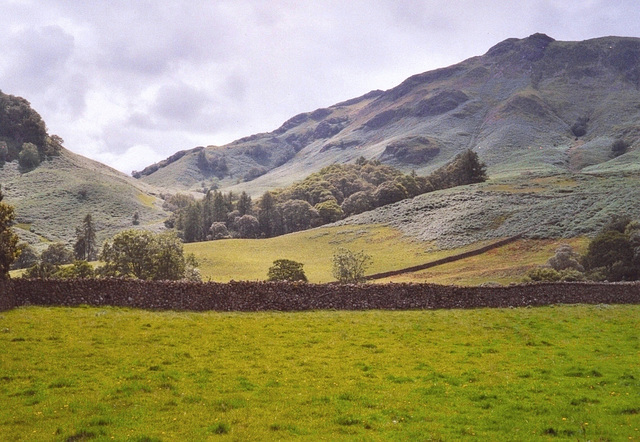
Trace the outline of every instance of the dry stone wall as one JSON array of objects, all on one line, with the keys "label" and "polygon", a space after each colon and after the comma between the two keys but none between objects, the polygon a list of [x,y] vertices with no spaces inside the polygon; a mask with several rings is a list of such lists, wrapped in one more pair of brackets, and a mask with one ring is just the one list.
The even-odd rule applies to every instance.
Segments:
[{"label": "dry stone wall", "polygon": [[427,284],[371,284],[351,285],[274,282],[241,282],[219,283],[161,282],[113,279],[57,280],[16,280],[0,281],[0,311],[28,305],[49,306],[116,306],[158,310],[217,311],[295,311],[329,309],[344,310],[384,309],[391,310],[537,306],[555,304],[640,304],[640,283],[550,283],[530,284],[501,287],[462,287]]}]

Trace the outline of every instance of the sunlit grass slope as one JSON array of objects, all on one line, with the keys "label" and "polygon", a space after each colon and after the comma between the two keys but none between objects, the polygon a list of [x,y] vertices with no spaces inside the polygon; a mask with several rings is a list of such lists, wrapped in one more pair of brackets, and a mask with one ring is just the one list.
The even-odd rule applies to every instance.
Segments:
[{"label": "sunlit grass slope", "polygon": [[[438,250],[429,243],[422,243],[405,236],[397,230],[390,227],[377,225],[359,225],[355,226],[326,227],[267,239],[252,240],[246,239],[235,239],[185,244],[185,252],[194,254],[200,262],[203,279],[222,282],[233,280],[264,280],[274,260],[284,258],[302,262],[309,281],[318,283],[334,281],[331,271],[333,253],[342,246],[356,252],[362,250],[373,258],[373,262],[367,274],[399,269],[421,264],[475,248],[489,243],[484,242],[461,248],[446,250]],[[572,244],[577,251],[582,251],[586,246],[587,239],[581,238],[568,240],[522,240],[481,255],[423,271],[393,277],[381,282],[431,282],[444,284],[475,285],[489,281],[504,283],[519,282],[530,269],[545,262],[552,256],[558,244],[565,242]]]},{"label": "sunlit grass slope", "polygon": [[429,282],[446,285],[477,285],[488,282],[493,282],[503,284],[517,283],[521,282],[528,271],[544,263],[554,255],[556,249],[560,243],[570,244],[576,252],[583,253],[586,249],[589,240],[583,237],[570,239],[554,240],[532,240],[524,239],[487,252],[483,254],[418,272],[404,274],[381,280],[381,282]]},{"label": "sunlit grass slope", "polygon": [[311,282],[328,282],[334,280],[331,274],[332,256],[341,247],[349,249],[355,252],[362,250],[374,259],[368,272],[373,273],[403,268],[447,256],[456,252],[451,250],[439,251],[431,250],[429,243],[421,243],[404,236],[397,230],[384,226],[359,225],[349,226],[320,228],[267,239],[234,239],[185,244],[185,253],[193,253],[199,260],[203,278],[224,282],[231,280],[265,280],[268,269],[276,259],[289,259],[304,263],[304,271]]},{"label": "sunlit grass slope", "polygon": [[0,314],[0,439],[34,441],[120,440],[145,441],[194,440],[278,440],[302,437],[307,440],[459,440],[474,436],[481,440],[638,440],[640,436],[640,338],[637,326],[640,306],[558,306],[528,309],[485,309],[452,311],[257,313],[253,314],[149,312],[110,308],[23,308]]}]

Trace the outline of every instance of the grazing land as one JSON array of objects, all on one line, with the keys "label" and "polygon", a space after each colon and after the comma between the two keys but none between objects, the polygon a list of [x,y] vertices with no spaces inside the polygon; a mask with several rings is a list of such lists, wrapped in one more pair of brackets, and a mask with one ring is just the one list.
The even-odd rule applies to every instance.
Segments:
[{"label": "grazing land", "polygon": [[[426,263],[483,246],[494,241],[485,241],[452,249],[439,249],[434,243],[417,241],[395,228],[383,225],[363,224],[364,225],[323,227],[267,239],[233,239],[184,244],[185,252],[194,254],[199,262],[203,280],[222,282],[246,280],[265,280],[269,268],[275,259],[290,259],[304,264],[304,270],[310,282],[323,283],[334,281],[332,274],[332,256],[340,246],[355,251],[362,250],[372,257],[373,262],[367,274],[400,269]],[[423,271],[400,275],[386,279],[380,282],[430,282],[440,284],[475,285],[490,281],[505,284],[522,281],[527,272],[536,266],[544,264],[553,254],[559,243],[569,243],[579,252],[583,252],[588,242],[586,238],[535,240],[524,239],[475,257]]]},{"label": "grazing land", "polygon": [[637,326],[640,306],[580,305],[517,309],[491,309],[388,312],[222,313],[153,312],[113,308],[22,308],[0,313],[0,432],[5,440],[180,440],[321,439],[457,440],[472,435],[484,440],[525,440],[544,438],[575,440],[638,440],[640,436],[640,332]]}]

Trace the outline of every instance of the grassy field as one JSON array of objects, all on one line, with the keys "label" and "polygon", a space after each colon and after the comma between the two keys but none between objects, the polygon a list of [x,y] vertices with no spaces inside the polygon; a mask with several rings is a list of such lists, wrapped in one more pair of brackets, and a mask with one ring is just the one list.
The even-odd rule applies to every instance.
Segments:
[{"label": "grassy field", "polygon": [[[370,274],[418,265],[482,246],[488,241],[461,248],[446,250],[437,250],[429,243],[422,243],[405,236],[397,230],[386,226],[360,225],[355,226],[327,227],[261,240],[235,239],[185,244],[185,252],[194,254],[199,261],[203,279],[221,282],[233,280],[264,280],[274,260],[284,258],[302,262],[309,281],[318,283],[334,281],[331,271],[332,256],[340,246],[356,251],[363,250],[373,258],[373,264],[366,273]],[[571,243],[579,253],[586,248],[587,240],[583,238],[566,240],[522,240],[479,256],[441,266],[425,271],[397,276],[384,282],[431,282],[443,284],[473,285],[489,281],[504,283],[520,282],[528,270],[547,261],[560,243]]]},{"label": "grassy field", "polygon": [[639,306],[600,306],[562,306],[528,309],[486,309],[450,311],[258,313],[248,314],[151,312],[110,308],[22,308],[0,314],[0,432],[2,440],[123,440],[146,441],[173,440],[272,440],[298,438],[313,440],[457,440],[474,435],[481,440],[640,440],[640,333],[638,329]]}]

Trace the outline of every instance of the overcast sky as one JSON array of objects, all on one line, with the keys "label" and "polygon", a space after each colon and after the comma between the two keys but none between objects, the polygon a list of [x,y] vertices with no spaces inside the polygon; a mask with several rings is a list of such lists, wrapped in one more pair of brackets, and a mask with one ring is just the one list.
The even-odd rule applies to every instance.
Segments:
[{"label": "overcast sky", "polygon": [[376,89],[389,89],[411,75],[450,65],[484,52],[507,37],[522,38],[539,31],[559,40],[581,40],[610,35],[640,37],[640,6],[637,0],[315,0],[183,0],[0,0],[0,15],[3,25],[0,34],[0,91],[25,97],[46,121],[50,133],[63,136],[67,148],[130,174],[179,150],[205,145],[221,145],[254,133],[271,131],[296,114],[328,106]]}]

